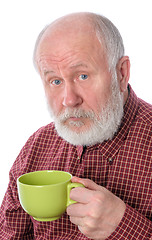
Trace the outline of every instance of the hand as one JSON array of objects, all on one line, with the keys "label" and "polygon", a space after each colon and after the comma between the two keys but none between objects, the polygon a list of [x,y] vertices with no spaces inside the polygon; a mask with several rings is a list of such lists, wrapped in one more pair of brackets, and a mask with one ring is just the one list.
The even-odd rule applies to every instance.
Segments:
[{"label": "hand", "polygon": [[70,194],[70,198],[78,202],[71,205],[67,208],[67,213],[70,217],[70,221],[78,226],[79,230],[87,237],[93,239],[103,240],[107,238],[116,228],[120,222],[124,214],[126,207],[125,203],[119,198],[105,188],[96,184],[92,181],[88,179],[81,179],[76,177],[72,177],[72,182],[78,182],[83,184],[86,188],[77,187],[71,190]]}]

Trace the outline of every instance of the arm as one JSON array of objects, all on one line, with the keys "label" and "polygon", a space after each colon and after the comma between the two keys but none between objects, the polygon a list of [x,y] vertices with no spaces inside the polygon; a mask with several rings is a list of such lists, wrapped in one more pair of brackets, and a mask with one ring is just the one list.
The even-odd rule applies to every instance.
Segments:
[{"label": "arm", "polygon": [[10,173],[10,182],[7,190],[2,203],[0,210],[0,239],[6,240],[10,239],[15,240],[22,240],[20,239],[32,240],[33,238],[33,228],[31,220],[29,216],[24,211],[20,205],[19,201],[18,200],[16,182],[12,177]]},{"label": "arm", "polygon": [[92,239],[104,240],[105,239],[119,239],[123,240],[132,238],[133,239],[145,239],[150,240],[151,235],[150,230],[152,226],[150,221],[133,209],[127,205],[119,198],[106,189],[98,185],[92,181],[87,179],[81,179],[73,177],[72,181],[76,182],[80,182],[85,185],[86,188],[76,188],[71,191],[70,197],[79,203],[72,205],[67,208],[67,212],[70,217],[71,222],[77,225],[79,229],[83,234]]}]

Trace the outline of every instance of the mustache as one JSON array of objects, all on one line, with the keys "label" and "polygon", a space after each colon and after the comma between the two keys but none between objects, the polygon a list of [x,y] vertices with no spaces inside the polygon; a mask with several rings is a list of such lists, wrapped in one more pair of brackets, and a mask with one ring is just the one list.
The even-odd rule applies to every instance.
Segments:
[{"label": "mustache", "polygon": [[93,111],[88,111],[81,109],[70,109],[66,108],[64,112],[59,114],[58,117],[60,120],[61,121],[65,121],[70,118],[74,117],[75,118],[91,118],[89,119],[93,120],[95,119],[95,115]]}]

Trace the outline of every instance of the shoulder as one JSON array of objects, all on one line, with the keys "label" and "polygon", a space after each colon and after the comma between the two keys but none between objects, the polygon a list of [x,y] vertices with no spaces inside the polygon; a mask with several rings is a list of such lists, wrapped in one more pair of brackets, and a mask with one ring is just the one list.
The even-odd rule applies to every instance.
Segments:
[{"label": "shoulder", "polygon": [[47,136],[48,138],[54,135],[57,136],[57,132],[56,132],[54,123],[52,122],[50,123],[49,124],[38,129],[33,135],[33,137],[34,135],[36,139],[37,138],[43,136],[43,137]]},{"label": "shoulder", "polygon": [[[131,136],[134,143],[134,145],[136,141],[139,147],[140,143],[142,147],[149,146],[152,144],[152,106],[144,101],[140,99],[138,99],[138,104],[137,111],[135,115],[135,117],[131,125],[130,131],[130,135],[128,136]],[[150,148],[149,149],[150,151]]]},{"label": "shoulder", "polygon": [[41,150],[45,148],[56,146],[56,149],[58,145],[66,143],[65,142],[65,140],[60,137],[57,132],[55,128],[55,126],[54,122],[51,122],[51,123],[47,125],[40,128],[30,136],[25,145],[24,148],[27,148],[32,149],[33,147],[37,150]]},{"label": "shoulder", "polygon": [[137,119],[144,122],[142,123],[149,124],[147,125],[152,126],[152,105],[139,98],[138,101],[139,99],[139,105],[137,118],[139,118]]}]

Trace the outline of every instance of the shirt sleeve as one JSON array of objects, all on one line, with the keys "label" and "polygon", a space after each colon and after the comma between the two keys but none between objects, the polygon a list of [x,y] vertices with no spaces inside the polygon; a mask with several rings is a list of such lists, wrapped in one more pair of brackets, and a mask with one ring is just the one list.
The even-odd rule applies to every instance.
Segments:
[{"label": "shirt sleeve", "polygon": [[33,229],[32,222],[29,215],[25,213],[20,204],[17,195],[17,191],[16,182],[11,178],[10,177],[10,182],[2,203],[0,210],[0,239],[7,240],[9,239],[14,240],[30,240],[34,239],[33,235]]},{"label": "shirt sleeve", "polygon": [[13,165],[10,171],[9,176],[9,184],[0,208],[0,239],[7,240],[9,239],[14,240],[30,240],[34,239],[33,226],[30,216],[23,210],[20,204],[18,196],[17,185],[17,178],[25,172],[28,171],[27,162],[28,164],[28,157],[30,154],[34,140],[34,135],[30,137],[18,156]]},{"label": "shirt sleeve", "polygon": [[126,206],[126,210],[124,216],[116,229],[107,239],[108,240],[124,240],[128,239],[137,240],[143,239],[141,240],[151,240],[152,238],[152,222],[144,216],[142,215],[134,209],[127,204]]}]

